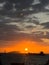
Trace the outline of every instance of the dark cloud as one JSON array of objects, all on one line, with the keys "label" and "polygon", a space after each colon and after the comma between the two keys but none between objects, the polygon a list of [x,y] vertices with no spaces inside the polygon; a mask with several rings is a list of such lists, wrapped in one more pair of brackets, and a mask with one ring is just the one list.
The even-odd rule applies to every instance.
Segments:
[{"label": "dark cloud", "polygon": [[47,32],[47,36],[46,34],[45,38],[49,39],[49,32]]},{"label": "dark cloud", "polygon": [[47,23],[41,23],[42,26],[44,26],[44,28],[49,29],[49,22],[45,22]]},{"label": "dark cloud", "polygon": [[[23,39],[25,40],[29,40],[39,42],[43,42],[42,38],[46,38],[49,39],[49,32],[45,32],[48,34],[44,35],[44,32],[39,32],[41,31],[35,32],[34,32],[31,34],[24,33],[20,33],[19,31],[21,31],[17,26],[13,25],[6,25],[1,23],[0,28],[0,40],[5,41],[19,41]],[[4,42],[3,44],[5,44]],[[29,26],[29,28],[30,28],[30,27]],[[38,33],[40,34],[37,34]],[[18,31],[18,32],[17,32],[17,31]]]},{"label": "dark cloud", "polygon": [[0,4],[1,3],[5,1],[7,0],[0,0]]},{"label": "dark cloud", "polygon": [[30,22],[34,24],[39,25],[41,23],[39,22],[37,17],[33,16],[33,20],[32,18],[28,18],[30,19],[26,22],[29,23]]},{"label": "dark cloud", "polygon": [[[18,41],[23,39],[28,39],[28,40],[36,40],[36,41],[42,41],[40,40],[40,37],[34,34],[33,32],[32,34],[27,34],[27,33],[20,33],[21,29],[18,26],[15,25],[7,25],[6,22],[0,22],[0,40],[2,40],[2,41],[14,41],[15,40],[15,41]],[[32,26],[28,26],[27,28],[31,28]],[[38,38],[37,37],[38,37]],[[36,39],[37,38],[37,39]]]},{"label": "dark cloud", "polygon": [[[0,28],[0,40],[5,41],[16,41],[23,40],[21,39],[28,40],[26,39],[38,42],[42,42],[41,38],[46,37],[44,36],[43,35],[43,34],[38,35],[40,34],[33,34],[35,33],[30,34],[17,32],[17,31],[21,31],[20,30],[16,30],[19,28],[15,29],[17,28],[14,26],[5,26],[4,24],[4,27]],[[16,31],[16,32],[15,32],[15,31]]]},{"label": "dark cloud", "polygon": [[39,25],[41,23],[37,20],[33,20],[33,23],[37,25]]},{"label": "dark cloud", "polygon": [[[27,8],[31,6],[31,3],[35,0],[7,0],[10,2],[15,2],[16,6],[16,8],[21,9]],[[22,7],[22,5],[23,5],[23,6]]]},{"label": "dark cloud", "polygon": [[[17,9],[16,10],[20,12],[24,10],[23,9],[29,8],[31,5],[31,3],[35,0],[8,0],[4,1],[6,2],[4,5],[5,10],[10,10],[14,7],[13,6]],[[16,6],[13,5],[14,3],[15,5]]]},{"label": "dark cloud", "polygon": [[8,40],[12,40],[12,37],[14,40],[13,36],[14,38],[16,34],[16,31],[20,31],[22,29],[20,29],[15,25],[8,25],[4,22],[5,23],[1,22],[0,23],[0,40],[6,40],[4,41]]},{"label": "dark cloud", "polygon": [[7,2],[4,6],[5,10],[9,10],[13,8],[13,5],[11,3]]},{"label": "dark cloud", "polygon": [[43,11],[44,10],[44,6],[40,3],[38,4],[33,5],[33,6],[35,13],[38,12]]},{"label": "dark cloud", "polygon": [[[18,40],[22,40],[23,39],[33,40],[33,41],[42,42],[42,40],[41,40],[42,38],[48,38],[49,39],[49,32],[48,31],[46,35],[44,35],[44,33],[42,32],[40,34],[35,34],[35,32],[31,34],[27,34],[27,33],[20,33],[21,29],[17,26],[16,25],[7,25],[6,23],[9,23],[13,21],[11,20],[12,18],[16,18],[16,19],[19,18],[18,20],[16,20],[16,22],[20,23],[19,22],[22,22],[22,20],[26,19],[26,17],[28,14],[34,14],[34,13],[43,12],[43,11],[48,11],[44,8],[49,3],[49,0],[40,0],[40,3],[33,5],[32,4],[34,0],[0,0],[0,3],[2,3],[5,2],[4,6],[4,5],[2,10],[0,10],[0,15],[1,17],[0,17],[0,40],[3,40],[3,41],[14,41],[15,39],[17,42]],[[29,19],[29,21],[27,23],[32,22],[33,24],[40,25],[44,26],[44,28],[49,29],[49,22],[44,23],[40,24],[40,22],[38,21],[37,17],[34,17],[36,19],[32,20],[32,19]],[[31,28],[34,28],[34,26],[33,25],[26,26],[26,28],[31,29]],[[5,19],[6,17],[12,17],[10,19]],[[16,11],[14,10],[13,9],[15,8],[16,9]],[[32,8],[32,10],[29,9],[29,8]],[[22,18],[20,19],[20,18]],[[15,21],[14,21],[15,22]],[[40,32],[40,31],[39,31]],[[37,33],[37,32],[36,33]]]},{"label": "dark cloud", "polygon": [[[41,40],[42,38],[49,39],[49,32],[46,32],[46,35],[44,35],[44,32],[40,32],[40,31],[38,33],[40,32],[40,34],[35,34],[35,37],[38,38]],[[34,32],[35,33],[35,32]],[[36,32],[37,33],[37,32]]]},{"label": "dark cloud", "polygon": [[28,29],[32,29],[36,26],[32,26],[30,25],[25,27]]},{"label": "dark cloud", "polygon": [[[34,0],[1,0],[0,2],[5,2],[5,3],[2,10],[0,10],[0,14],[2,15],[11,16],[9,17],[14,16],[20,18],[22,18],[27,15],[34,13],[37,13],[43,11],[41,12],[46,11],[47,11],[45,8],[46,4],[45,6],[46,2],[48,4],[49,1],[47,0],[40,0],[40,3],[33,5]],[[31,8],[32,8],[32,10],[28,9]],[[15,7],[16,10],[14,10]],[[48,11],[49,11],[49,10],[48,9]]]},{"label": "dark cloud", "polygon": [[43,6],[49,4],[49,0],[39,0]]},{"label": "dark cloud", "polygon": [[44,35],[39,36],[40,39],[49,39],[49,32],[46,32],[46,35],[42,34]]}]

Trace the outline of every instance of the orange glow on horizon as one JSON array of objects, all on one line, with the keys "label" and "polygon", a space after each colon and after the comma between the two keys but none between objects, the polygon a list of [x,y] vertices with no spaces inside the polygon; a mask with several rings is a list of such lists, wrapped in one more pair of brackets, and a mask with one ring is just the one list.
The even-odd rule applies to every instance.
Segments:
[{"label": "orange glow on horizon", "polygon": [[2,51],[6,50],[6,52],[17,51],[21,53],[26,53],[26,51],[29,53],[40,53],[38,52],[43,51],[45,53],[49,53],[49,49],[48,51],[49,47],[49,46],[45,46],[40,44],[40,43],[30,41],[26,40],[28,41],[21,41],[16,44],[17,43],[11,43],[16,45],[5,47],[3,47],[0,51],[4,52]]}]

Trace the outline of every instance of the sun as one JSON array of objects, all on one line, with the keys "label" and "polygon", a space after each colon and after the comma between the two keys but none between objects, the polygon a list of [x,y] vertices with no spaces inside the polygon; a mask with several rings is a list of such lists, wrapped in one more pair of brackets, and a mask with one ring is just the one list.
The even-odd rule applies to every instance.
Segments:
[{"label": "sun", "polygon": [[28,52],[28,48],[26,48],[24,49],[26,53]]}]

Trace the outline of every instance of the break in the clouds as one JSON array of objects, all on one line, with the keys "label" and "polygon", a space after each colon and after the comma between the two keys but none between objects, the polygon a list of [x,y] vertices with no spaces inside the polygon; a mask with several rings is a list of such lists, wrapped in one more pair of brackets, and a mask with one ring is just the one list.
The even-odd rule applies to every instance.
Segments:
[{"label": "break in the clouds", "polygon": [[43,38],[44,39],[49,39],[49,0],[0,0],[0,40],[7,41],[14,41],[15,40],[16,41],[24,39],[27,39],[39,42],[44,42]]}]

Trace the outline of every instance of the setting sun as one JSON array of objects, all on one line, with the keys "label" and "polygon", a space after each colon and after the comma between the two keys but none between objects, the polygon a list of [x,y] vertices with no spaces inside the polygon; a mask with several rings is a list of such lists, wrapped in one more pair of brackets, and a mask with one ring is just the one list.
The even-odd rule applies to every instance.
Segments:
[{"label": "setting sun", "polygon": [[28,53],[28,48],[25,48],[26,53]]},{"label": "setting sun", "polygon": [[[49,46],[45,46],[40,43],[34,42],[35,41],[23,40],[22,42],[22,40],[18,42],[8,42],[12,44],[14,45],[10,46],[3,47],[1,48],[0,46],[0,51],[2,51],[2,52],[6,50],[6,52],[17,51],[15,52],[26,53],[38,53],[42,51],[45,53],[49,53],[49,49],[48,51],[49,47]],[[13,44],[13,43],[14,43],[15,44]]]},{"label": "setting sun", "polygon": [[28,51],[28,48],[25,48],[25,51]]}]

